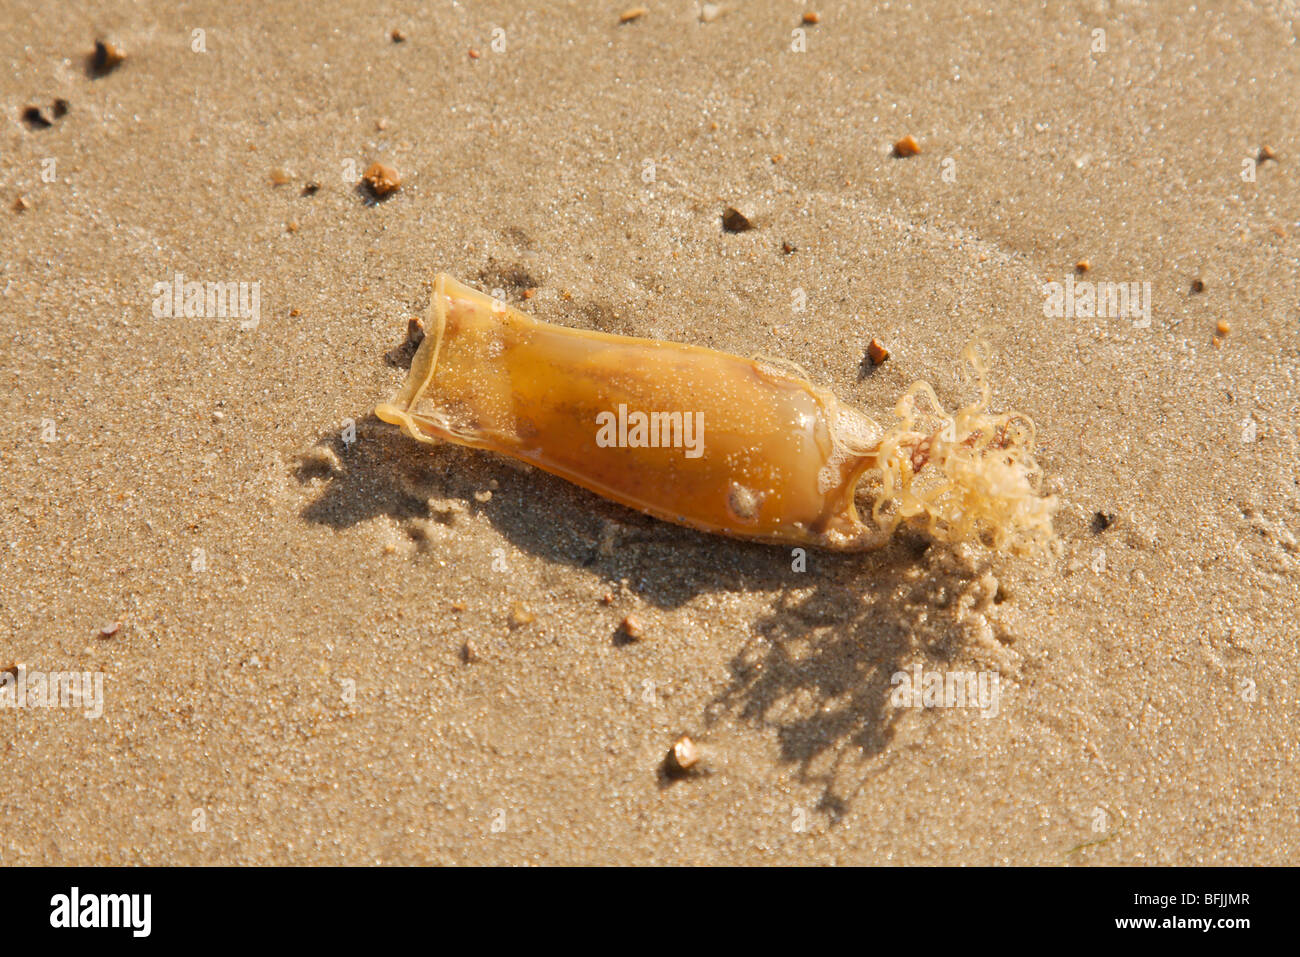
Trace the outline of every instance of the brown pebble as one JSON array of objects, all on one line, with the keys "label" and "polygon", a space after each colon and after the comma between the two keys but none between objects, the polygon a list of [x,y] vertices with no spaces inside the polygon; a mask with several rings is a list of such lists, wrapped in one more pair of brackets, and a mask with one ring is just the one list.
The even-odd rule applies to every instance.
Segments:
[{"label": "brown pebble", "polygon": [[94,77],[103,77],[118,67],[126,58],[125,52],[114,44],[101,40],[96,40],[95,48],[90,61],[91,72]]},{"label": "brown pebble", "polygon": [[70,105],[68,100],[61,98],[57,98],[52,105],[52,112],[55,118],[61,118],[67,115],[70,109]]},{"label": "brown pebble", "polygon": [[1091,524],[1092,531],[1098,534],[1112,527],[1117,522],[1117,516],[1113,513],[1105,512],[1099,510],[1094,513]]},{"label": "brown pebble", "polygon": [[1216,322],[1216,331],[1219,336],[1226,337],[1230,331],[1230,324],[1225,320],[1221,319]]},{"label": "brown pebble", "polygon": [[815,25],[820,23],[820,14],[813,11],[808,11],[803,13],[802,17],[802,21],[804,24]]},{"label": "brown pebble", "polygon": [[301,196],[313,196],[320,188],[320,184],[316,182],[312,181],[305,184],[301,192]]},{"label": "brown pebble", "polygon": [[296,307],[290,309],[289,316],[292,317],[297,317],[301,315],[300,309]]},{"label": "brown pebble", "polygon": [[1191,292],[1195,294],[1203,292],[1205,288],[1205,284],[1203,280],[1197,277],[1191,284]]},{"label": "brown pebble", "polygon": [[782,250],[783,254],[788,255],[797,250],[796,246],[788,241],[783,241],[782,246]]},{"label": "brown pebble", "polygon": [[390,34],[391,41],[394,43],[404,43],[407,38],[406,34],[401,29],[393,29]]},{"label": "brown pebble", "polygon": [[43,129],[48,128],[53,125],[51,121],[47,119],[39,108],[34,106],[28,106],[23,110],[22,117],[23,122],[32,130]]},{"label": "brown pebble", "polygon": [[287,223],[286,228],[289,233],[296,233],[299,228],[299,224],[295,221],[291,221]]},{"label": "brown pebble", "polygon": [[722,214],[722,223],[725,230],[732,232],[742,232],[756,228],[750,217],[733,206],[728,206]]},{"label": "brown pebble", "polygon": [[612,592],[607,592],[601,597],[601,602],[605,605],[611,605],[615,602],[615,597]]},{"label": "brown pebble", "polygon": [[369,166],[363,176],[363,181],[373,195],[377,198],[384,198],[399,188],[401,184],[401,177],[395,169],[382,163],[376,161]]},{"label": "brown pebble", "polygon": [[905,136],[894,144],[893,149],[894,155],[898,157],[909,157],[917,155],[921,152],[921,148],[915,137],[909,134]]},{"label": "brown pebble", "polygon": [[520,627],[531,623],[536,620],[536,616],[530,611],[522,603],[516,602],[511,609],[509,617],[509,623],[512,628]]},{"label": "brown pebble", "polygon": [[388,118],[381,118],[376,121],[375,126],[378,131],[387,131],[389,124]]},{"label": "brown pebble", "polygon": [[632,615],[627,615],[623,620],[620,626],[622,632],[628,640],[634,641],[639,640],[645,635],[644,627],[638,619]]},{"label": "brown pebble", "polygon": [[677,740],[669,751],[664,762],[666,772],[673,777],[679,777],[689,774],[698,765],[700,757],[699,749],[689,736],[684,735]]},{"label": "brown pebble", "polygon": [[425,337],[425,329],[422,319],[418,317],[411,317],[408,319],[406,343],[413,347],[418,347]]},{"label": "brown pebble", "polygon": [[468,51],[468,55],[470,59],[478,60],[481,56],[481,53],[477,49],[471,48]]},{"label": "brown pebble", "polygon": [[292,178],[288,171],[280,167],[271,169],[270,176],[271,183],[276,186],[284,185],[290,182]]},{"label": "brown pebble", "polygon": [[475,645],[470,640],[466,640],[463,644],[461,650],[461,658],[466,664],[475,662],[479,660],[479,656]]},{"label": "brown pebble", "polygon": [[878,338],[873,338],[869,344],[867,350],[868,356],[873,365],[880,365],[889,358],[890,352]]},{"label": "brown pebble", "polygon": [[18,212],[22,212],[31,208],[31,203],[25,196],[19,195],[15,200],[13,204],[14,211]]},{"label": "brown pebble", "polygon": [[1091,266],[1090,261],[1086,259],[1080,259],[1075,265],[1075,269],[1077,273],[1084,273],[1090,270]]},{"label": "brown pebble", "polygon": [[619,23],[622,24],[631,22],[644,16],[649,12],[647,8],[643,7],[635,7],[626,10],[619,15]]},{"label": "brown pebble", "polygon": [[118,634],[122,626],[122,621],[117,621],[102,626],[98,631],[98,636],[102,639],[110,638]]},{"label": "brown pebble", "polygon": [[1269,146],[1265,145],[1260,148],[1258,155],[1258,162],[1262,163],[1270,160],[1277,161],[1277,155],[1274,149]]}]

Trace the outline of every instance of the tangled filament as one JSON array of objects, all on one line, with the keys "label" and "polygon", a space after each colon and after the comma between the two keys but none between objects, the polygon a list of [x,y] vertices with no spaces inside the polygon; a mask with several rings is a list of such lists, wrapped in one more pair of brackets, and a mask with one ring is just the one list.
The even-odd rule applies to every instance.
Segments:
[{"label": "tangled filament", "polygon": [[913,384],[895,406],[900,422],[888,430],[878,446],[875,496],[870,515],[881,528],[891,532],[901,523],[916,524],[936,539],[951,543],[977,541],[997,549],[1026,555],[1047,550],[1054,539],[1051,519],[1058,500],[1040,493],[1041,471],[1034,457],[1035,428],[1031,419],[1015,411],[996,415],[987,412],[991,399],[986,360],[974,346],[967,346],[962,355],[972,366],[979,391],[978,400],[948,416],[930,385],[923,381]]}]

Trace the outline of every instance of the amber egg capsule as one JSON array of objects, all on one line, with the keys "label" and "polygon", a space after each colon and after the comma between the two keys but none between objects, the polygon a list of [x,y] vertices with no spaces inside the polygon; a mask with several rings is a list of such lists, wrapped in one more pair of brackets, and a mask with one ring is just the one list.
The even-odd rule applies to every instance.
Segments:
[{"label": "amber egg capsule", "polygon": [[511,456],[555,474],[607,498],[665,520],[707,531],[763,541],[855,550],[883,545],[907,508],[860,517],[854,498],[858,482],[868,470],[898,473],[886,485],[897,490],[910,489],[917,445],[926,440],[926,461],[942,460],[942,439],[917,430],[915,421],[889,431],[782,365],[690,345],[566,328],[539,321],[441,273],[435,281],[424,339],[415,354],[407,380],[390,402],[377,406],[376,415],[422,441],[444,440]]}]

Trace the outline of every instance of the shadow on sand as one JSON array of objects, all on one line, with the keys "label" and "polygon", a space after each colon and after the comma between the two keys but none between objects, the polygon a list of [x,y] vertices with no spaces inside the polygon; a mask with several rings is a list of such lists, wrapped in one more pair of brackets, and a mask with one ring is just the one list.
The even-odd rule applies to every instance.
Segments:
[{"label": "shadow on sand", "polygon": [[[980,591],[983,566],[905,530],[889,546],[873,553],[845,555],[809,550],[806,572],[792,571],[790,549],[740,542],[671,525],[618,506],[537,469],[502,469],[502,459],[452,445],[423,446],[372,416],[357,422],[357,443],[345,448],[337,432],[320,439],[335,456],[305,457],[297,476],[302,483],[328,478],[320,493],[302,512],[307,521],[342,529],[383,514],[402,521],[431,518],[430,500],[460,500],[469,511],[485,516],[513,545],[542,559],[579,568],[611,584],[620,583],[654,606],[671,610],[707,593],[760,592],[771,595],[771,604],[729,663],[729,678],[701,716],[706,727],[735,719],[775,731],[780,761],[796,768],[799,779],[821,787],[820,811],[837,821],[872,777],[888,767],[898,724],[908,713],[891,706],[892,676],[917,662],[937,669],[977,657],[968,619],[995,599]],[[501,492],[482,503],[473,494],[495,479]]]}]

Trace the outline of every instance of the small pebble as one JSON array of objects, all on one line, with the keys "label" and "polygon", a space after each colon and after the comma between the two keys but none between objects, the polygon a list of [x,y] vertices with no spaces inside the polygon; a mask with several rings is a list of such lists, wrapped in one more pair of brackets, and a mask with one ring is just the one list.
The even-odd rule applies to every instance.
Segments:
[{"label": "small pebble", "polygon": [[798,247],[788,241],[783,241],[782,246],[782,254],[789,255],[793,253]]},{"label": "small pebble", "polygon": [[31,208],[31,202],[25,197],[21,195],[14,200],[13,209],[17,212],[22,212]]},{"label": "small pebble", "polygon": [[1197,277],[1191,284],[1191,292],[1195,294],[1203,292],[1205,288],[1205,284],[1203,280]]},{"label": "small pebble", "polygon": [[1221,319],[1216,322],[1216,331],[1219,336],[1226,337],[1230,331],[1230,324],[1225,320]]},{"label": "small pebble", "polygon": [[1271,146],[1263,145],[1258,152],[1258,162],[1262,163],[1270,160],[1277,161],[1277,154]]},{"label": "small pebble", "polygon": [[665,771],[672,777],[679,777],[689,774],[698,765],[700,758],[699,749],[689,736],[684,735],[674,743],[665,760]]},{"label": "small pebble", "polygon": [[639,620],[632,615],[627,615],[623,620],[620,626],[622,632],[629,641],[637,641],[644,637],[645,633],[644,628]]},{"label": "small pebble", "polygon": [[411,317],[408,319],[406,343],[413,348],[417,348],[423,340],[425,336],[425,331],[422,319],[418,317]]},{"label": "small pebble", "polygon": [[94,52],[91,57],[91,72],[94,77],[103,77],[118,67],[126,58],[125,52],[110,42],[96,39]]},{"label": "small pebble", "polygon": [[393,29],[390,34],[391,41],[394,43],[402,43],[406,41],[407,37],[403,31],[399,29]]},{"label": "small pebble", "polygon": [[802,21],[804,24],[813,25],[820,23],[820,16],[818,12],[808,11],[802,14]]},{"label": "small pebble", "polygon": [[214,422],[220,422],[224,421],[224,414],[222,411],[218,410],[212,413],[212,418]]},{"label": "small pebble", "polygon": [[275,186],[279,186],[284,185],[290,182],[292,177],[286,170],[280,167],[271,169],[270,176],[271,183]]},{"label": "small pebble", "polygon": [[102,626],[98,631],[98,636],[102,639],[110,638],[118,634],[122,626],[122,622],[118,621]]},{"label": "small pebble", "polygon": [[893,149],[894,155],[898,157],[909,157],[917,155],[922,152],[919,144],[915,137],[909,134],[898,141],[894,144]]},{"label": "small pebble", "polygon": [[478,60],[481,56],[480,52],[477,49],[471,48],[468,51],[468,55],[470,59]]},{"label": "small pebble", "polygon": [[481,504],[485,504],[491,500],[492,496],[492,492],[486,489],[474,492],[474,499]]},{"label": "small pebble", "polygon": [[631,22],[645,16],[648,12],[647,8],[643,7],[635,7],[624,11],[619,17],[619,23],[622,24]]},{"label": "small pebble", "polygon": [[70,107],[69,101],[63,98],[59,98],[54,101],[52,108],[52,112],[55,118],[61,118],[69,113]]},{"label": "small pebble", "polygon": [[890,352],[878,338],[873,338],[869,344],[867,350],[868,356],[873,365],[880,365],[889,358]]},{"label": "small pebble", "polygon": [[468,664],[476,662],[480,659],[475,645],[470,640],[466,640],[463,644],[461,650],[461,655],[462,661]]},{"label": "small pebble", "polygon": [[531,623],[536,620],[536,616],[530,611],[522,603],[516,602],[511,609],[509,617],[509,623],[512,628],[520,627]]},{"label": "small pebble", "polygon": [[1077,273],[1084,273],[1090,270],[1091,266],[1089,259],[1080,259],[1075,265],[1075,269]]},{"label": "small pebble", "polygon": [[723,210],[722,223],[725,230],[732,232],[740,232],[752,230],[755,226],[751,218],[732,205]]},{"label": "small pebble", "polygon": [[305,184],[301,192],[301,196],[313,196],[320,188],[320,184],[316,182],[312,181]]},{"label": "small pebble", "polygon": [[296,233],[299,228],[299,224],[295,221],[290,221],[286,226],[287,231],[290,233]]},{"label": "small pebble", "polygon": [[301,316],[301,311],[296,306],[289,311],[289,316],[295,318]]},{"label": "small pebble", "polygon": [[363,176],[363,181],[373,195],[377,198],[384,198],[399,188],[401,184],[401,177],[394,168],[376,161],[369,166]]},{"label": "small pebble", "polygon": [[27,106],[22,113],[22,120],[29,128],[33,130],[49,128],[53,124],[50,120],[46,118],[40,109],[34,106]]},{"label": "small pebble", "polygon": [[700,19],[707,23],[715,21],[728,11],[719,4],[713,3],[704,3],[701,7]]}]

